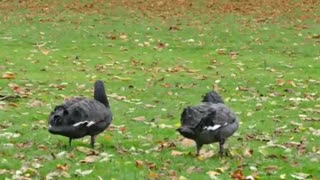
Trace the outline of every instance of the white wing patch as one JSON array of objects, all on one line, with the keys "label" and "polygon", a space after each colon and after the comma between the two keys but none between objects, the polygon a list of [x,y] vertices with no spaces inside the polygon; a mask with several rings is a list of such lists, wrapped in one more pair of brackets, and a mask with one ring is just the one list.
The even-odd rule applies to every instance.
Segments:
[{"label": "white wing patch", "polygon": [[79,122],[72,125],[75,126],[75,127],[83,124],[87,124],[86,127],[89,127],[93,125],[94,124],[96,123],[93,121],[81,121],[83,122]]},{"label": "white wing patch", "polygon": [[229,123],[224,123],[226,124],[220,125],[219,124],[212,126],[206,126],[202,129],[206,130],[210,130],[213,131],[218,129],[223,126],[225,126]]},{"label": "white wing patch", "polygon": [[96,123],[94,121],[90,121],[87,125],[87,127],[89,127],[93,125],[94,124]]}]

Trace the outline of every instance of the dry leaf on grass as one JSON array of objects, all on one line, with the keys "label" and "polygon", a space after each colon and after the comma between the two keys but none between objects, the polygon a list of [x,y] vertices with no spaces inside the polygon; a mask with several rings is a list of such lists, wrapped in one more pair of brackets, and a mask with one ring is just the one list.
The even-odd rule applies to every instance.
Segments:
[{"label": "dry leaf on grass", "polygon": [[14,73],[12,72],[6,72],[2,74],[2,79],[15,79],[16,77]]},{"label": "dry leaf on grass", "polygon": [[173,156],[180,156],[184,154],[184,153],[179,151],[173,150],[171,152],[172,157]]},{"label": "dry leaf on grass", "polygon": [[145,117],[143,116],[137,116],[139,117],[132,118],[132,120],[141,122],[144,121],[145,121]]}]

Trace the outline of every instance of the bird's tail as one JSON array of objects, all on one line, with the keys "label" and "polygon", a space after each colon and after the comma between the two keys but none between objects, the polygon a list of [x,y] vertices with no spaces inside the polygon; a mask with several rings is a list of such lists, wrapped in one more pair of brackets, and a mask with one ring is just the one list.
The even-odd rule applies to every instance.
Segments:
[{"label": "bird's tail", "polygon": [[211,92],[206,93],[204,97],[203,98],[202,102],[209,102],[217,104],[218,103],[224,103],[224,102],[221,96],[215,91],[211,91]]},{"label": "bird's tail", "polygon": [[94,99],[100,102],[105,105],[105,106],[109,108],[110,106],[106,93],[104,86],[104,84],[101,80],[97,80],[95,83],[94,88]]}]

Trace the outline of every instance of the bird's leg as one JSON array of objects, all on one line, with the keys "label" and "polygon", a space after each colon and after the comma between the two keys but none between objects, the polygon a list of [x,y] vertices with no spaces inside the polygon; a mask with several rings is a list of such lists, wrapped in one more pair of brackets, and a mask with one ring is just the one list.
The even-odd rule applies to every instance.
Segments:
[{"label": "bird's leg", "polygon": [[198,144],[197,142],[196,146],[197,150],[196,156],[199,156],[200,155],[200,151],[203,145],[204,144]]},{"label": "bird's leg", "polygon": [[219,143],[220,151],[219,149],[220,158],[224,157],[223,156],[224,150],[223,144],[224,146],[225,140],[221,140]]},{"label": "bird's leg", "polygon": [[71,147],[72,138],[69,138],[69,147]]},{"label": "bird's leg", "polygon": [[91,138],[91,147],[94,148],[95,138],[96,137],[92,135]]}]

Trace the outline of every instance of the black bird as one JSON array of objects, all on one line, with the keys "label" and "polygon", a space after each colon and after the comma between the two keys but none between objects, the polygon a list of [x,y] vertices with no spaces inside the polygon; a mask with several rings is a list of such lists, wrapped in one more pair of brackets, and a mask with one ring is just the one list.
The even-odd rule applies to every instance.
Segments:
[{"label": "black bird", "polygon": [[94,99],[88,99],[83,97],[79,97],[67,100],[60,105],[56,106],[49,116],[49,133],[56,134],[64,136],[69,137],[69,146],[71,146],[72,139],[81,138],[85,136],[91,136],[91,145],[94,149],[95,136],[102,132],[111,124],[112,118],[112,113],[110,109],[110,105],[105,91],[104,85],[102,81],[99,80],[95,82],[94,89]]},{"label": "black bird", "polygon": [[181,115],[181,126],[177,130],[181,135],[196,142],[197,151],[196,155],[198,156],[200,152],[201,147],[205,144],[210,144],[215,142],[219,142],[220,151],[219,152],[221,157],[223,156],[224,150],[223,146],[228,137],[229,137],[238,129],[239,125],[238,119],[234,113],[225,105],[223,100],[215,91],[211,91],[205,95],[200,105],[184,108],[184,109]]}]

